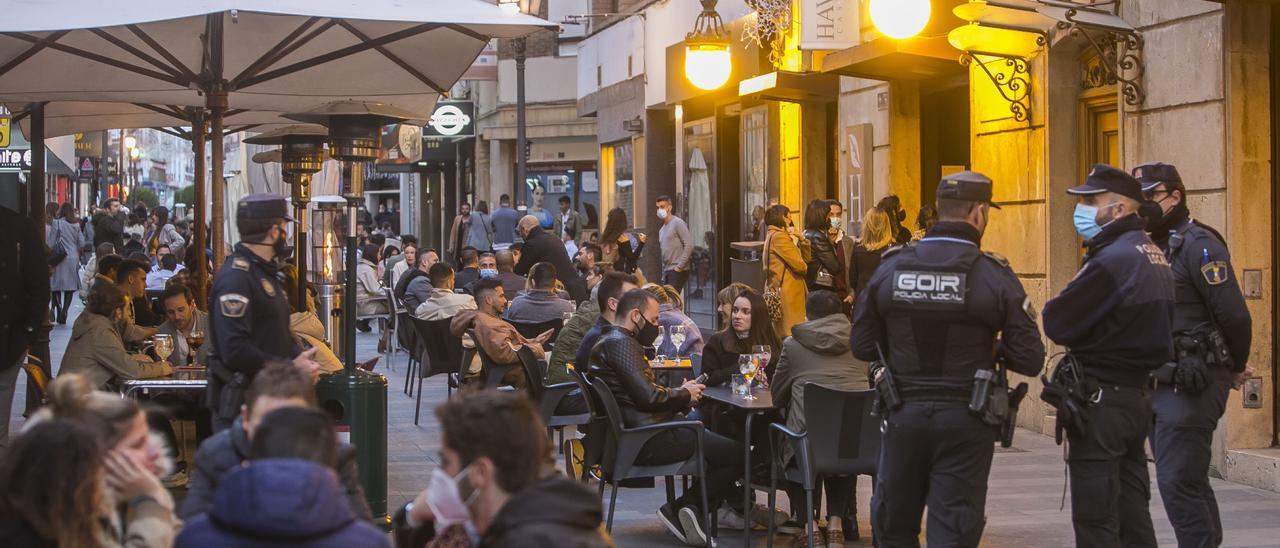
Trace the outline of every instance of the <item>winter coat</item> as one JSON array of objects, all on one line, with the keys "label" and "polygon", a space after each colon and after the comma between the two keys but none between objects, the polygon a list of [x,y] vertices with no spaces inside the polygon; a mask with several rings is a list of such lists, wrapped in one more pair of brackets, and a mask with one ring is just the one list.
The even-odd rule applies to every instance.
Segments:
[{"label": "winter coat", "polygon": [[[838,281],[845,276],[845,266],[839,259],[834,245],[825,231],[805,230],[804,237],[811,245],[811,257],[807,264],[806,284],[809,291],[822,290],[827,290],[839,293],[840,287]],[[830,284],[824,285],[818,283],[818,275],[824,270],[830,275]]]},{"label": "winter coat", "polygon": [[567,253],[563,242],[553,235],[535,226],[530,231],[522,248],[520,260],[514,268],[514,273],[521,276],[527,276],[531,267],[539,262],[545,261],[551,263],[556,268],[556,276],[562,283],[574,302],[579,303],[589,297],[584,281],[578,275]]},{"label": "winter coat", "polygon": [[79,251],[83,242],[83,236],[78,225],[69,222],[61,218],[52,220],[51,228],[48,232],[46,241],[51,253],[60,247],[66,254],[65,258],[53,268],[50,280],[50,291],[75,291],[79,289],[78,271],[80,266]]},{"label": "winter coat", "polygon": [[50,298],[47,258],[41,238],[38,224],[8,208],[0,207],[0,334],[5,334],[0,340],[0,372],[13,367],[21,357],[26,355],[33,333],[44,321],[48,313]]},{"label": "winter coat", "polygon": [[355,513],[334,472],[321,464],[297,459],[264,459],[232,471],[224,477],[214,493],[213,504],[208,513],[193,518],[179,534],[175,547],[191,547],[305,546],[314,548],[391,547],[385,534]]},{"label": "winter coat", "polygon": [[579,305],[574,315],[563,327],[557,335],[555,342],[555,349],[552,353],[547,367],[547,384],[554,384],[565,382],[573,382],[574,378],[567,372],[566,365],[574,360],[575,355],[585,334],[592,328],[600,314],[598,303],[595,299],[587,299]]},{"label": "winter coat", "polygon": [[511,496],[499,511],[480,541],[480,546],[484,548],[593,548],[614,547],[613,543],[601,525],[602,512],[599,498],[582,485],[557,474],[527,487]]},{"label": "winter coat", "polygon": [[126,215],[122,212],[114,215],[104,212],[97,212],[92,217],[92,222],[94,234],[93,239],[94,250],[102,243],[112,243],[117,253],[123,253]]},{"label": "winter coat", "polygon": [[290,315],[290,328],[292,333],[304,343],[306,347],[318,350],[312,359],[320,365],[321,373],[333,373],[343,369],[343,364],[333,351],[325,342],[324,327],[314,311],[296,312]]},{"label": "winter coat", "polygon": [[159,377],[170,373],[162,362],[154,362],[144,356],[128,354],[115,324],[109,318],[85,310],[76,320],[61,363],[59,374],[78,373],[85,375],[96,388],[106,389],[110,382],[118,378],[129,379],[142,379]]},{"label": "winter coat", "polygon": [[776,288],[781,293],[782,303],[782,318],[774,320],[775,331],[780,338],[791,335],[791,327],[805,320],[805,311],[807,266],[811,253],[808,241],[802,238],[793,238],[791,234],[776,227],[770,225],[765,245],[767,252],[765,259],[765,288]]},{"label": "winter coat", "polygon": [[[791,336],[785,340],[770,389],[775,406],[785,410],[786,426],[796,432],[803,432],[805,428],[803,387],[809,381],[828,388],[851,391],[868,389],[867,366],[853,357],[849,343],[851,330],[850,320],[842,314],[835,314],[795,325]],[[789,460],[793,456],[789,445],[783,448],[784,458]]]}]

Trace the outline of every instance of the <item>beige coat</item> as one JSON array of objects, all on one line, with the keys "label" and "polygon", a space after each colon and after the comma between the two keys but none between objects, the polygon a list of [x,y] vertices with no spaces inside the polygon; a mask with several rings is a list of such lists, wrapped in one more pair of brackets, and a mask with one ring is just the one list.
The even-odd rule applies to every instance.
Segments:
[{"label": "beige coat", "polygon": [[344,369],[342,362],[324,341],[324,328],[318,317],[314,312],[307,312],[295,312],[290,315],[290,327],[293,334],[304,342],[310,347],[318,350],[313,359],[319,364],[322,372],[331,373]]},{"label": "beige coat", "polygon": [[776,288],[781,292],[782,302],[782,320],[773,322],[775,329],[780,338],[790,336],[792,326],[805,320],[805,302],[807,291],[805,279],[807,272],[807,264],[810,258],[810,245],[808,240],[790,234],[776,227],[770,226],[766,237],[765,276],[765,288]]},{"label": "beige coat", "polygon": [[129,354],[125,349],[115,323],[108,318],[85,310],[76,320],[62,360],[59,375],[67,373],[79,373],[85,375],[96,388],[106,389],[111,381],[117,378],[130,379],[140,379],[160,377],[171,373],[171,369],[161,362],[155,362],[144,356]]}]

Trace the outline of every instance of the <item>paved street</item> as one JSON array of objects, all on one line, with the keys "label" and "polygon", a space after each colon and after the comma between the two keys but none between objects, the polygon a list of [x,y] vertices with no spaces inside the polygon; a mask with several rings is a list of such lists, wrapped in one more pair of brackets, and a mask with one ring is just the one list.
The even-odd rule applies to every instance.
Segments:
[{"label": "paved street", "polygon": [[[1052,439],[1029,432],[1020,432],[1014,449],[996,455],[987,507],[988,522],[983,546],[1072,546],[1069,510],[1060,510],[1064,478],[1061,448],[1054,445]],[[381,362],[377,370],[389,376],[388,475],[389,506],[393,508],[406,502],[426,486],[439,450],[439,430],[430,409],[445,397],[445,385],[442,378],[433,378],[424,383],[421,425],[413,425],[414,401],[402,393],[406,358],[402,354],[395,358],[396,371],[388,371]],[[1280,494],[1217,480],[1213,481],[1227,531],[1225,547],[1280,546],[1280,525],[1274,520],[1280,513]],[[622,490],[615,518],[614,535],[618,544],[625,547],[677,546],[654,517],[654,511],[663,499],[662,489]],[[1175,546],[1175,540],[1157,495],[1153,492],[1152,513],[1161,546]],[[871,482],[863,477],[859,483],[859,518],[865,541],[849,545],[869,546],[867,514]],[[54,327],[51,348],[55,364],[59,362],[71,329],[71,324]],[[359,359],[364,359],[375,354],[377,333],[359,335]],[[723,532],[721,546],[736,546],[742,538],[738,532]],[[16,414],[12,427],[20,428],[21,416]],[[758,532],[755,539],[763,544],[765,534]],[[72,316],[79,312],[77,303]],[[14,403],[21,404],[21,394]]]}]

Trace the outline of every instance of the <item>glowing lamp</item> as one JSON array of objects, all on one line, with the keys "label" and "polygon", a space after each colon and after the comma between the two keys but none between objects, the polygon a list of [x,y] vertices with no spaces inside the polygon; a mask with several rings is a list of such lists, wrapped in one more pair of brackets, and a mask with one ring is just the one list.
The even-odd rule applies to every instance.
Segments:
[{"label": "glowing lamp", "polygon": [[129,135],[124,138],[124,144],[127,149],[131,149],[137,147],[137,140],[135,136]]},{"label": "glowing lamp", "polygon": [[498,6],[508,15],[514,16],[521,13],[521,9],[519,4],[519,0],[498,0]]},{"label": "glowing lamp", "polygon": [[881,33],[894,39],[904,39],[913,37],[921,32],[929,21],[931,13],[930,0],[870,0],[870,14],[872,22]]},{"label": "glowing lamp", "polygon": [[993,54],[998,56],[1028,59],[1040,52],[1042,47],[1039,35],[1029,32],[984,26],[974,23],[970,23],[952,30],[948,35],[948,42],[958,50],[975,54]]},{"label": "glowing lamp", "polygon": [[695,21],[694,30],[686,36],[685,69],[686,78],[697,88],[705,90],[718,89],[728,81],[732,71],[732,64],[729,48],[729,37],[715,8],[717,0],[702,0],[703,11]]}]

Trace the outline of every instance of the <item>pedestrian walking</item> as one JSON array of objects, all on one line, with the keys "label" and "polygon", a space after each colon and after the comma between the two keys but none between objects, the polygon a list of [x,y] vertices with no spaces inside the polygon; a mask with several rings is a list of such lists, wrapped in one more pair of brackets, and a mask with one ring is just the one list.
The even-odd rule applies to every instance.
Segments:
[{"label": "pedestrian walking", "polygon": [[[806,285],[808,291],[825,290],[834,292],[843,301],[848,295],[846,269],[846,265],[840,258],[842,251],[832,239],[831,204],[826,200],[813,200],[805,210],[803,237],[809,242],[811,249],[811,257],[807,264]],[[853,303],[849,298],[848,303]]]},{"label": "pedestrian walking", "polygon": [[1057,408],[1058,428],[1066,433],[1072,504],[1072,518],[1077,546],[1157,546],[1148,506],[1150,495],[1145,442],[1153,421],[1149,374],[1173,358],[1174,277],[1163,251],[1144,233],[1145,220],[1137,214],[1144,197],[1139,184],[1129,173],[1101,163],[1093,167],[1084,184],[1067,190],[1080,198],[1073,217],[1076,230],[1085,240],[1086,252],[1079,272],[1058,296],[1046,303],[1043,315],[1045,335],[1067,349],[1067,358],[1060,362],[1041,397]]},{"label": "pedestrian walking", "polygon": [[635,275],[640,254],[643,251],[647,236],[640,232],[631,233],[628,229],[628,221],[625,211],[620,208],[613,208],[607,214],[605,226],[600,239],[601,261],[611,265],[613,270]]},{"label": "pedestrian walking", "polygon": [[494,250],[508,249],[516,238],[516,226],[521,214],[511,207],[510,196],[506,194],[502,194],[499,199],[499,205],[489,217],[490,227],[492,231]]},{"label": "pedestrian walking", "polygon": [[124,236],[126,220],[126,214],[123,210],[123,206],[117,198],[108,198],[100,209],[96,210],[92,216],[93,234],[93,244],[95,249],[104,242],[112,243],[116,252],[124,252]]},{"label": "pedestrian walking", "polygon": [[780,204],[775,204],[766,211],[765,223],[768,228],[765,241],[763,262],[765,291],[764,296],[776,331],[780,337],[790,336],[792,326],[805,320],[804,304],[807,291],[806,280],[811,252],[809,241],[803,238],[791,223],[789,208]]},{"label": "pedestrian walking", "polygon": [[1225,241],[1215,229],[1192,218],[1186,202],[1186,189],[1175,165],[1155,163],[1138,166],[1132,173],[1142,186],[1145,197],[1160,209],[1149,208],[1148,230],[1153,241],[1164,251],[1173,272],[1175,306],[1172,336],[1177,358],[1154,373],[1152,448],[1161,497],[1180,546],[1219,546],[1224,538],[1219,508],[1208,478],[1213,434],[1224,412],[1230,389],[1238,389],[1253,372],[1247,364],[1251,344],[1252,322],[1234,271]]},{"label": "pedestrian walking", "polygon": [[1005,390],[976,380],[990,378],[999,358],[1007,368],[1024,375],[1038,374],[1046,354],[1026,292],[1004,258],[980,250],[981,239],[990,219],[992,181],[980,173],[965,171],[943,178],[936,192],[940,221],[918,244],[889,251],[857,303],[851,337],[854,357],[868,361],[884,360],[875,378],[881,394],[897,394],[902,401],[881,397],[881,409],[885,414],[881,456],[872,503],[872,524],[875,537],[882,546],[917,546],[922,512],[928,507],[927,541],[930,546],[979,546],[983,532],[987,486],[996,438],[996,427],[969,408],[979,393],[988,401],[986,389]]},{"label": "pedestrian walking", "polygon": [[684,220],[674,215],[670,196],[663,195],[657,198],[656,203],[657,215],[662,223],[659,233],[659,242],[662,259],[662,284],[671,285],[679,291],[683,291],[689,277],[690,260],[694,250],[694,244],[687,225]]},{"label": "pedestrian walking", "polygon": [[848,282],[855,300],[860,296],[881,262],[883,253],[895,243],[889,216],[878,208],[871,208],[865,214],[862,222],[861,239],[854,247],[849,259]]},{"label": "pedestrian walking", "polygon": [[52,319],[60,325],[66,325],[68,312],[72,299],[79,287],[80,249],[83,243],[79,219],[71,203],[64,203],[57,207],[55,216],[51,218],[51,224],[46,243],[50,250],[50,287],[52,298]]}]

